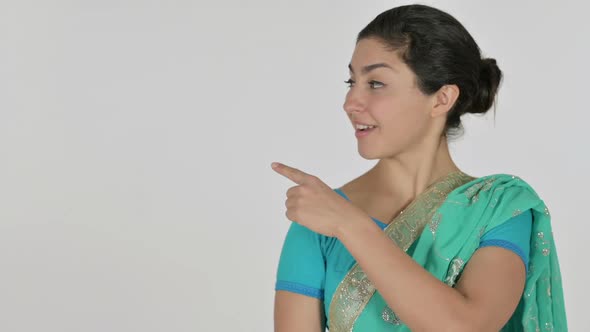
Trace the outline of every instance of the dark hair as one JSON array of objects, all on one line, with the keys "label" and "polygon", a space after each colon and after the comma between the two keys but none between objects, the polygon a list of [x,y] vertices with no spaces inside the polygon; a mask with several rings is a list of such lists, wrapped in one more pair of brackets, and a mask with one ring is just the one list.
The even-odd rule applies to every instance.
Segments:
[{"label": "dark hair", "polygon": [[454,136],[463,132],[460,116],[467,113],[485,114],[492,106],[503,75],[493,58],[482,59],[481,52],[477,44],[462,24],[449,14],[435,8],[423,5],[407,5],[390,9],[380,14],[357,35],[357,42],[366,38],[375,38],[383,43],[387,49],[399,52],[400,58],[416,74],[418,87],[424,94],[431,95],[447,84],[456,84],[460,90],[459,97],[448,114],[444,134]]}]

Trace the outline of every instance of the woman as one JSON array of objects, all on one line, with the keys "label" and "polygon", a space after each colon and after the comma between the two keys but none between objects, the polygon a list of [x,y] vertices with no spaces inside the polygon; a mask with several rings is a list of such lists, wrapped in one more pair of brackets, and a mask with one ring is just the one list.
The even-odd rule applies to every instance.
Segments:
[{"label": "woman", "polygon": [[356,131],[359,152],[364,158],[380,160],[371,170],[339,188],[333,189],[316,177],[286,165],[273,163],[274,170],[298,184],[287,191],[287,217],[293,221],[285,240],[278,269],[275,304],[275,331],[336,331],[567,331],[558,260],[553,240],[548,209],[532,188],[519,177],[503,174],[475,178],[462,172],[452,160],[447,143],[448,136],[461,130],[461,115],[468,113],[485,113],[493,104],[502,75],[494,59],[481,57],[477,44],[461,24],[447,13],[421,4],[394,8],[379,15],[360,32],[349,67],[351,78],[344,108]]}]

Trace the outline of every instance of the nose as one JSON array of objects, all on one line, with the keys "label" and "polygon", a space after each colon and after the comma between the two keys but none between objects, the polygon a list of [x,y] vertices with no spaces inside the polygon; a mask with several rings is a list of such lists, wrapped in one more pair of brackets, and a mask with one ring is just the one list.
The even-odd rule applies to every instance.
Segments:
[{"label": "nose", "polygon": [[366,107],[366,103],[365,98],[361,95],[360,91],[357,91],[353,88],[347,93],[343,107],[346,113],[350,114],[354,112],[358,112],[363,111]]}]

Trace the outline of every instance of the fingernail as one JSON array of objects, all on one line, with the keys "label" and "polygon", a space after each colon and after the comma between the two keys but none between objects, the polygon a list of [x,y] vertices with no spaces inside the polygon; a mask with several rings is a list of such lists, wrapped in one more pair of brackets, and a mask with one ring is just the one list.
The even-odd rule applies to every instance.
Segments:
[{"label": "fingernail", "polygon": [[278,165],[278,163],[274,162],[271,164],[271,166],[273,169],[277,167]]}]

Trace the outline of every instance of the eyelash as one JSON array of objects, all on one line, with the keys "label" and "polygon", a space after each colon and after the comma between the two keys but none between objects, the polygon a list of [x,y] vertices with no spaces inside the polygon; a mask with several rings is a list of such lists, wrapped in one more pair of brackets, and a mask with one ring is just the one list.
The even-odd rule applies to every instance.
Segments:
[{"label": "eyelash", "polygon": [[[348,87],[351,88],[353,83],[355,83],[355,81],[351,79],[349,79],[346,81],[343,82],[349,85]],[[382,88],[385,85],[381,82],[375,81],[376,80],[372,80],[368,83],[371,85],[372,84],[380,84]],[[378,89],[373,87],[372,87],[372,89]]]}]

